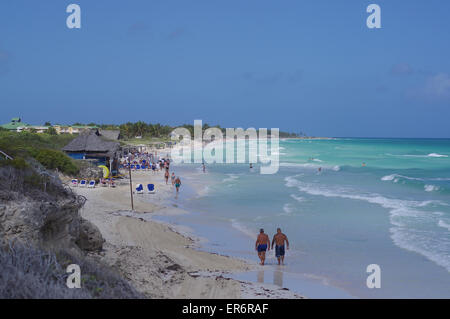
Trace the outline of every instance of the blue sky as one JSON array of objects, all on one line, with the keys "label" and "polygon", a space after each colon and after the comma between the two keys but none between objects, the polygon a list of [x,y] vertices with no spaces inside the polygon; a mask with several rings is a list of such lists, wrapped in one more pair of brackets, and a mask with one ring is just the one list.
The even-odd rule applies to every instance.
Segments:
[{"label": "blue sky", "polygon": [[[17,115],[30,124],[87,122],[116,123],[139,120],[169,124],[193,123],[194,118],[226,127],[270,127],[322,136],[401,137],[450,137],[450,16],[450,2],[427,0],[400,1],[320,0],[197,0],[185,1],[139,0],[121,1],[53,0],[37,1],[5,0],[0,2],[0,121],[4,123]],[[66,28],[66,6],[72,2],[80,5],[82,12],[82,28],[78,30]],[[366,24],[366,6],[376,2],[381,8],[382,29],[367,29]]]}]

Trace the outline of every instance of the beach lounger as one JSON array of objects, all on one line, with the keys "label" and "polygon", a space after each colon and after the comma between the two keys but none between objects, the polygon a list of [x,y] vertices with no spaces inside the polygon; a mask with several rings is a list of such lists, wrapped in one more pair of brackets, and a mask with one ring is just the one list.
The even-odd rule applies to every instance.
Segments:
[{"label": "beach lounger", "polygon": [[138,184],[136,188],[136,193],[139,194],[143,194],[143,188],[142,184]]},{"label": "beach lounger", "polygon": [[74,185],[75,187],[78,186],[78,180],[76,179],[72,179],[71,183],[73,187]]},{"label": "beach lounger", "polygon": [[131,164],[130,168],[131,170],[135,170],[135,165],[133,164]]},{"label": "beach lounger", "polygon": [[136,166],[136,170],[140,170],[141,168],[141,167],[138,163]]},{"label": "beach lounger", "polygon": [[87,181],[85,180],[81,180],[79,184],[80,187],[86,187],[87,183]]},{"label": "beach lounger", "polygon": [[148,193],[150,194],[154,194],[156,192],[155,187],[155,185],[153,184],[147,184]]},{"label": "beach lounger", "polygon": [[88,188],[95,188],[95,184],[96,184],[95,180],[91,180],[88,185]]}]

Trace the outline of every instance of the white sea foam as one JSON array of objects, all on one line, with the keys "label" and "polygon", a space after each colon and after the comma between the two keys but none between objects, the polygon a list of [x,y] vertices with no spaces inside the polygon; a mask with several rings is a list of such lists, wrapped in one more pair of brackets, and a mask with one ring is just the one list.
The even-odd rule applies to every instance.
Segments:
[{"label": "white sea foam", "polygon": [[248,228],[242,224],[240,223],[235,219],[231,219],[230,221],[233,228],[234,228],[251,238],[255,238],[255,231],[253,231]]},{"label": "white sea foam", "polygon": [[293,204],[287,203],[283,205],[283,210],[285,213],[290,214],[294,211],[294,207],[291,205]]},{"label": "white sea foam", "polygon": [[355,200],[359,200],[378,205],[389,210],[390,215],[391,229],[391,237],[396,245],[402,248],[417,252],[425,256],[437,264],[444,267],[450,272],[450,257],[447,252],[450,248],[450,239],[439,238],[438,241],[434,236],[435,234],[431,231],[425,231],[415,228],[415,226],[425,221],[429,222],[435,219],[437,215],[429,212],[420,210],[420,208],[435,205],[442,205],[441,201],[431,200],[423,201],[405,200],[389,198],[374,193],[364,194],[359,194],[350,190],[345,191],[342,187],[336,188],[332,188],[321,185],[302,182],[294,176],[285,177],[286,187],[295,187],[300,191],[308,194],[317,196],[334,197]]},{"label": "white sea foam", "polygon": [[232,182],[238,179],[239,177],[239,175],[237,174],[225,174],[229,177],[223,179],[222,182],[225,183]]},{"label": "white sea foam", "polygon": [[436,157],[436,158],[443,157],[448,157],[448,155],[446,155],[435,153],[431,153],[426,155],[410,154],[393,154],[387,153],[385,154],[389,156],[406,157],[415,157],[419,158]]},{"label": "white sea foam", "polygon": [[430,192],[439,190],[439,186],[433,185],[425,185],[424,188],[426,192]]},{"label": "white sea foam", "polygon": [[403,175],[397,174],[390,174],[392,175],[387,175],[382,177],[381,180],[384,181],[390,181],[398,179],[404,179],[418,181],[450,181],[450,178],[421,178],[411,177]]},{"label": "white sea foam", "polygon": [[391,231],[391,237],[396,245],[404,249],[418,253],[424,256],[438,265],[443,267],[450,272],[450,258],[448,254],[450,243],[449,237],[440,237],[439,239],[435,238],[432,231],[427,231],[411,229],[406,227],[393,227],[389,230]]},{"label": "white sea foam", "polygon": [[449,232],[450,230],[450,224],[447,223],[442,220],[439,220],[438,222],[438,226],[441,227],[446,228]]},{"label": "white sea foam", "polygon": [[431,157],[448,157],[448,155],[444,155],[435,153],[431,153],[426,156]]},{"label": "white sea foam", "polygon": [[294,199],[299,202],[304,202],[305,200],[305,198],[294,194],[289,195]]},{"label": "white sea foam", "polygon": [[294,167],[309,169],[317,170],[318,168],[322,168],[323,170],[330,169],[334,171],[338,171],[341,169],[340,166],[337,165],[333,166],[322,165],[310,163],[299,163],[285,162],[281,162],[280,165],[282,167],[287,167],[296,168]]},{"label": "white sea foam", "polygon": [[395,174],[390,175],[384,176],[380,179],[383,181],[391,181],[395,179],[397,175]]}]

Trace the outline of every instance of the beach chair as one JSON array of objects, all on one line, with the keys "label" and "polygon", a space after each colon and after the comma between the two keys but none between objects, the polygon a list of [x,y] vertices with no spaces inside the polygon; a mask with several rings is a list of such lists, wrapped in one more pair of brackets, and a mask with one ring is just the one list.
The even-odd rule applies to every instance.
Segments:
[{"label": "beach chair", "polygon": [[136,170],[140,170],[141,168],[141,167],[138,163],[136,166]]},{"label": "beach chair", "polygon": [[138,184],[136,188],[136,193],[139,194],[143,194],[143,188],[142,184]]},{"label": "beach chair", "polygon": [[131,164],[130,167],[131,170],[135,170],[135,165],[133,164]]},{"label": "beach chair", "polygon": [[95,184],[96,184],[95,180],[91,180],[88,185],[88,188],[95,188]]},{"label": "beach chair", "polygon": [[78,186],[78,180],[76,179],[72,179],[71,183],[73,187],[74,185],[74,187]]},{"label": "beach chair", "polygon": [[155,185],[153,184],[147,184],[148,194],[154,194],[156,192],[155,187]]},{"label": "beach chair", "polygon": [[79,186],[82,187],[86,187],[87,183],[87,181],[83,179],[83,180],[80,181]]}]

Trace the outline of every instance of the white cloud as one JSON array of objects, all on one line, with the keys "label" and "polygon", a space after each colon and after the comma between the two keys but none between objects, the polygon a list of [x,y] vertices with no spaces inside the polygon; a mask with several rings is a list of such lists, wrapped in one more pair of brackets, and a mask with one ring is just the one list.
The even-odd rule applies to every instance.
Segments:
[{"label": "white cloud", "polygon": [[414,73],[414,71],[412,67],[409,64],[405,63],[400,63],[393,66],[392,67],[390,71],[390,74],[395,75],[410,75]]},{"label": "white cloud", "polygon": [[424,90],[424,94],[429,97],[434,98],[443,99],[450,98],[450,76],[446,73],[439,73],[428,78],[425,85]]}]

